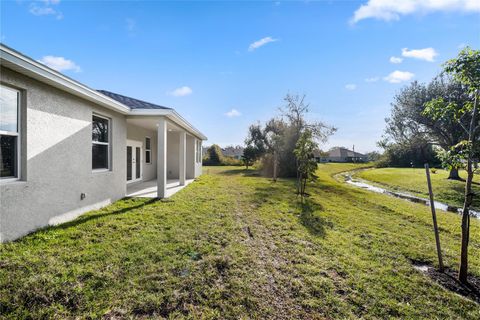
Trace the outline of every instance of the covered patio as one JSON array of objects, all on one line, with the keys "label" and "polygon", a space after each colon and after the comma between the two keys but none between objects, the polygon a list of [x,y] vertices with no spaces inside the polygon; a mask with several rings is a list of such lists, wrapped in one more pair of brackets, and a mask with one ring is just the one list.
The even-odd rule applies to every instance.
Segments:
[{"label": "covered patio", "polygon": [[[157,198],[158,190],[158,184],[156,179],[151,179],[153,180],[143,181],[139,183],[128,185],[126,195],[128,197],[151,198]],[[195,180],[193,179],[186,179],[184,185],[181,185],[179,180],[175,179],[169,179],[167,181],[165,197],[166,199],[182,189],[189,184]]]},{"label": "covered patio", "polygon": [[[183,188],[194,180],[201,172],[201,139],[192,134],[179,125],[175,124],[166,117],[131,116],[127,118],[127,181],[126,196],[131,197],[165,198],[169,197]],[[133,145],[133,150],[129,145]],[[128,170],[129,166],[133,169]],[[138,151],[136,153],[130,150]]]}]

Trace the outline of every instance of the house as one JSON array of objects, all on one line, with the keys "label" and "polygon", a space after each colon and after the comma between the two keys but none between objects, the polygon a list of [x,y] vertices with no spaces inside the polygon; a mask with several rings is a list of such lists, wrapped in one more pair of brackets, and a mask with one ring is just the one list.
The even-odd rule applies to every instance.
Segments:
[{"label": "house", "polygon": [[4,45],[0,45],[0,144],[1,148],[0,165],[0,242],[15,239],[41,227],[69,221],[87,211],[100,208],[126,196],[167,197],[190,182],[202,173],[202,141],[207,138],[173,109],[106,91],[96,91]]},{"label": "house", "polygon": [[368,158],[366,155],[356,152],[347,149],[342,147],[335,147],[328,151],[328,156],[322,155],[319,153],[315,155],[318,162],[368,162]]},{"label": "house", "polygon": [[243,155],[243,152],[244,148],[240,146],[228,146],[224,148],[222,148],[222,154],[225,156],[237,159],[241,159]]}]

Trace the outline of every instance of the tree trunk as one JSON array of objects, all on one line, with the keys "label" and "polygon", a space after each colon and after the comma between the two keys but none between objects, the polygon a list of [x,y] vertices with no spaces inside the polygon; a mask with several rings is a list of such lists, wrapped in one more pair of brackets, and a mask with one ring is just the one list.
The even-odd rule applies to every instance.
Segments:
[{"label": "tree trunk", "polygon": [[475,93],[475,98],[469,130],[469,137],[470,149],[467,161],[467,178],[465,186],[465,197],[462,215],[462,221],[461,228],[462,232],[461,245],[461,255],[458,279],[461,283],[468,283],[468,249],[469,239],[470,217],[470,207],[473,201],[472,183],[473,179],[473,159],[474,155],[473,152],[475,140],[475,132],[477,128],[476,120],[478,107],[478,89]]},{"label": "tree trunk", "polygon": [[459,175],[459,171],[458,168],[451,168],[449,174],[448,179],[455,180],[459,180],[461,179]]},{"label": "tree trunk", "polygon": [[300,182],[301,182],[300,178],[300,174],[298,169],[299,165],[298,164],[298,160],[295,156],[296,169],[295,167],[296,171],[297,184],[296,188],[297,186],[297,194],[301,193],[300,192]]},{"label": "tree trunk", "polygon": [[463,208],[461,228],[462,232],[461,245],[461,255],[459,273],[458,277],[460,282],[464,283],[468,282],[467,276],[468,272],[468,250],[469,238],[470,218],[469,209],[472,203],[473,199],[472,187],[473,173],[472,164],[471,159],[468,159],[467,168],[467,179],[465,189],[465,200]]},{"label": "tree trunk", "polygon": [[277,152],[278,151],[274,150],[273,155],[273,181],[276,182],[277,180],[277,163],[278,165],[277,156]]}]

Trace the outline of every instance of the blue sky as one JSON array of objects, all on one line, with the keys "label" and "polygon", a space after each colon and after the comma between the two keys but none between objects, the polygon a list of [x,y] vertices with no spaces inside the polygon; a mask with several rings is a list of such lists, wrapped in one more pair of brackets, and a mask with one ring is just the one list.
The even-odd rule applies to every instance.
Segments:
[{"label": "blue sky", "polygon": [[390,1],[228,2],[123,2],[65,1],[51,0],[47,1],[16,1],[2,2],[0,31],[2,42],[31,57],[44,62],[92,88],[108,90],[174,108],[210,138],[207,144],[216,143],[221,145],[242,144],[249,125],[257,121],[264,121],[276,114],[286,93],[305,93],[311,105],[311,119],[324,121],[338,127],[338,131],[323,148],[338,145],[350,146],[355,144],[357,150],[364,152],[374,150],[384,128],[384,118],[388,116],[393,95],[412,80],[428,81],[441,70],[441,63],[457,54],[463,45],[480,48],[480,2],[472,0],[440,0],[433,4],[423,1]]}]

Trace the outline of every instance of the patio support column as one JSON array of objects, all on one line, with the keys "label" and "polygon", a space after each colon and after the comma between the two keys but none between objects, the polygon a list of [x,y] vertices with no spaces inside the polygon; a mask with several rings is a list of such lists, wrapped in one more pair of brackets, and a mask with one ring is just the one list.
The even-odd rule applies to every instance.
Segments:
[{"label": "patio support column", "polygon": [[187,132],[183,131],[178,135],[180,136],[179,147],[179,181],[180,185],[185,185],[186,177],[186,133]]},{"label": "patio support column", "polygon": [[167,178],[167,121],[163,118],[161,118],[158,123],[157,136],[158,134],[157,141],[157,198],[165,198],[166,194]]}]

